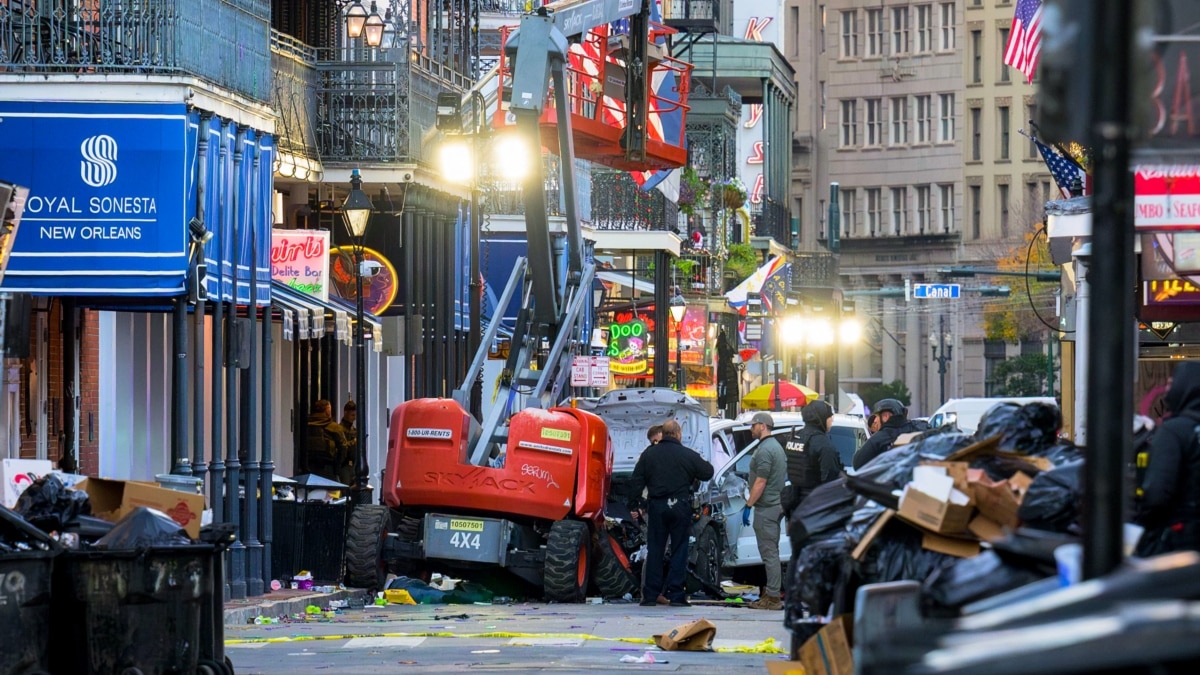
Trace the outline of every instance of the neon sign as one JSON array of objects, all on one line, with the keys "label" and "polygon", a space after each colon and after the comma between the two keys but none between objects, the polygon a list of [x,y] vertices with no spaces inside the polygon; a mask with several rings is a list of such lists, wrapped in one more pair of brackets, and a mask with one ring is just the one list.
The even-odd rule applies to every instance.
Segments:
[{"label": "neon sign", "polygon": [[611,323],[608,328],[608,343],[606,354],[610,360],[610,370],[622,374],[638,374],[646,371],[648,364],[648,345],[652,331],[646,321],[636,318],[629,321]]}]

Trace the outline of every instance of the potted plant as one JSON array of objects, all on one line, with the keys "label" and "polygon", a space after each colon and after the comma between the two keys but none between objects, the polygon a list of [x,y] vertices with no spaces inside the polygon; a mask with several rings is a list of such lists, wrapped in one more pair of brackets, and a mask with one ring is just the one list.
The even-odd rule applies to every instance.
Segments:
[{"label": "potted plant", "polygon": [[714,188],[721,200],[722,205],[726,208],[732,209],[736,209],[745,204],[748,194],[746,187],[738,177],[735,177],[717,184]]},{"label": "potted plant", "polygon": [[681,174],[679,195],[677,204],[681,212],[689,216],[694,215],[696,209],[703,206],[710,197],[710,186],[696,171],[692,166],[685,166]]},{"label": "potted plant", "polygon": [[728,246],[728,256],[725,263],[725,270],[733,273],[739,282],[753,274],[760,264],[755,250],[749,244],[739,243]]}]

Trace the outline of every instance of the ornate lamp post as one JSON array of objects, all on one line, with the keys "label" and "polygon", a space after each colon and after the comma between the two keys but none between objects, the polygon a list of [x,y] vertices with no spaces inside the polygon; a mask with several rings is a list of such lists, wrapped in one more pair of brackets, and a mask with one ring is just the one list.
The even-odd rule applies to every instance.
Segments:
[{"label": "ornate lamp post", "polygon": [[933,360],[938,364],[939,384],[939,405],[946,401],[945,385],[947,366],[951,359],[953,346],[951,342],[952,336],[944,330],[944,315],[940,315],[939,320],[939,329],[937,333],[930,331],[929,338]]},{"label": "ornate lamp post", "polygon": [[369,504],[371,500],[370,494],[368,456],[366,448],[368,413],[371,407],[366,400],[364,300],[363,295],[363,252],[365,232],[373,207],[371,200],[361,189],[362,182],[358,169],[353,169],[350,179],[351,189],[342,207],[346,228],[352,239],[355,265],[356,299],[355,355],[356,375],[356,400],[358,408],[355,467],[356,471],[352,494],[354,504]]},{"label": "ornate lamp post", "polygon": [[686,314],[687,306],[685,298],[681,295],[677,295],[671,299],[670,310],[670,314],[675,324],[676,330],[676,358],[675,362],[676,378],[676,387],[677,391],[685,391],[685,385],[681,362],[682,342],[681,343],[682,331],[682,322]]}]

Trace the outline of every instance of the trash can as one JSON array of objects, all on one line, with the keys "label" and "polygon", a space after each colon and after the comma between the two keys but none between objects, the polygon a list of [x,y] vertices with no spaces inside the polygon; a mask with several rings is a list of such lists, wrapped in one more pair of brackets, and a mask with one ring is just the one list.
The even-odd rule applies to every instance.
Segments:
[{"label": "trash can", "polygon": [[214,640],[211,626],[202,631],[202,621],[220,620],[212,616],[215,547],[207,543],[135,550],[68,551],[59,557],[55,566],[52,629],[57,641],[74,648],[55,650],[52,665],[55,672],[123,674],[195,673],[202,658],[212,658],[214,646],[203,642],[202,637]]},{"label": "trash can", "polygon": [[348,503],[330,504],[319,502],[280,501],[273,502],[273,536],[271,570],[277,579],[287,579],[303,570],[309,571],[316,583],[339,583],[343,577],[343,572],[347,523],[351,507]]},{"label": "trash can", "polygon": [[204,494],[204,479],[201,477],[170,474],[156,474],[155,479],[160,487],[193,494]]},{"label": "trash can", "polygon": [[51,631],[51,594],[54,559],[61,554],[61,546],[47,535],[25,521],[21,516],[6,508],[0,506],[0,541],[5,549],[0,554],[0,635],[5,636],[0,646],[0,673],[47,673],[50,669],[48,648]]}]

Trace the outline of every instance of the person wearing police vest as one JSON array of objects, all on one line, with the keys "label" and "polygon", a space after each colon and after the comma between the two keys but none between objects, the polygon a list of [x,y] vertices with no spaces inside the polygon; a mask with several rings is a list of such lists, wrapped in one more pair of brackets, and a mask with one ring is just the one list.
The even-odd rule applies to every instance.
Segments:
[{"label": "person wearing police vest", "polygon": [[843,469],[839,454],[828,434],[833,422],[833,409],[826,401],[815,400],[802,408],[803,427],[793,433],[784,444],[787,461],[787,473],[790,486],[784,493],[784,514],[789,514],[818,486],[837,478]]},{"label": "person wearing police vest", "polygon": [[875,403],[872,412],[877,414],[880,421],[879,431],[872,434],[853,456],[853,469],[858,470],[876,457],[890,450],[899,436],[908,433],[929,430],[928,423],[907,420],[907,408],[899,400],[888,398]]}]

